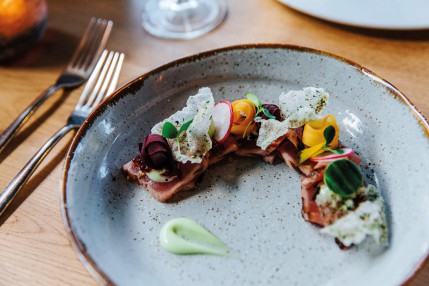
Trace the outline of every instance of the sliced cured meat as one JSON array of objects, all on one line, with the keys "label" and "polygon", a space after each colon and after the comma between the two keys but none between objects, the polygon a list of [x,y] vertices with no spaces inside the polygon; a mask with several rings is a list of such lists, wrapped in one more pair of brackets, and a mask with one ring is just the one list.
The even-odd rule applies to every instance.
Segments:
[{"label": "sliced cured meat", "polygon": [[268,155],[268,153],[264,150],[263,150],[258,146],[256,145],[256,141],[250,140],[248,140],[241,144],[239,149],[235,151],[235,154],[241,156],[248,157],[263,156],[261,157]]},{"label": "sliced cured meat", "polygon": [[220,161],[227,155],[230,153],[237,151],[239,147],[239,143],[237,141],[233,136],[229,136],[223,143],[214,143],[213,146],[212,150],[210,152],[209,161],[209,165],[215,164],[216,163]]},{"label": "sliced cured meat", "polygon": [[[326,207],[321,208],[315,203],[316,192],[319,185],[323,183],[324,171],[329,163],[324,163],[320,162],[316,163],[309,161],[307,161],[300,165],[298,169],[302,172],[301,179],[302,212],[302,214],[305,220],[323,226],[331,224],[341,217],[344,213],[337,210]],[[361,161],[360,157],[355,154],[349,158],[355,163],[359,165]]]},{"label": "sliced cured meat", "polygon": [[265,162],[272,165],[274,162],[274,161],[278,154],[276,153],[278,152],[272,152],[271,154],[264,156],[263,157],[264,162]]},{"label": "sliced cured meat", "polygon": [[128,176],[131,180],[138,180],[139,176],[143,175],[143,172],[141,172],[140,167],[140,165],[135,160],[131,160],[123,166],[123,170]]},{"label": "sliced cured meat", "polygon": [[281,145],[278,147],[278,151],[280,155],[287,165],[291,168],[295,169],[298,165],[298,152],[299,152],[296,146],[288,139],[283,141]]},{"label": "sliced cured meat", "polygon": [[165,202],[172,198],[178,191],[193,189],[196,185],[196,179],[208,168],[208,160],[205,156],[200,164],[192,163],[189,162],[184,164],[180,163],[178,165],[178,173],[180,174],[177,179],[170,182],[161,183],[150,180],[148,176],[141,172],[137,163],[138,171],[137,173],[136,163],[132,161],[129,162],[123,166],[123,170],[127,173],[130,179],[137,180],[139,184],[144,186],[159,202]]},{"label": "sliced cured meat", "polygon": [[250,140],[243,143],[238,150],[235,151],[235,154],[239,156],[250,157],[252,157],[261,156],[265,162],[269,164],[273,164],[275,159],[277,155],[277,151],[275,149],[270,153],[261,149],[259,146],[257,146],[255,141]]},{"label": "sliced cured meat", "polygon": [[315,201],[315,193],[317,189],[318,184],[323,181],[323,173],[324,169],[320,169],[318,170],[314,170],[307,176],[303,174],[301,176],[301,186],[302,208],[302,215],[305,220],[319,225],[324,227],[325,223],[318,206]]},{"label": "sliced cured meat", "polygon": [[279,145],[283,142],[283,140],[289,136],[289,132],[284,135],[280,137],[271,143],[265,150],[267,154],[269,154],[276,150]]}]

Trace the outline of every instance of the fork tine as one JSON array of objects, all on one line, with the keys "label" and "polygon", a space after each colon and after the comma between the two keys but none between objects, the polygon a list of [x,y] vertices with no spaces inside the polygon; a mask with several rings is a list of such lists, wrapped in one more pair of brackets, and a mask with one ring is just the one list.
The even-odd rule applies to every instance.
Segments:
[{"label": "fork tine", "polygon": [[84,34],[75,51],[70,61],[69,62],[69,67],[75,67],[79,61],[79,59],[80,59],[85,46],[86,46],[88,41],[93,33],[97,19],[94,17],[92,17],[86,29]]},{"label": "fork tine", "polygon": [[98,76],[98,79],[95,85],[89,98],[85,104],[87,107],[94,105],[95,100],[99,95],[101,85],[102,86],[104,79],[112,60],[114,52],[110,51],[101,71]]},{"label": "fork tine", "polygon": [[110,84],[112,76],[115,70],[116,64],[119,57],[119,53],[117,52],[115,52],[106,75],[104,79],[104,81],[101,87],[97,97],[94,102],[93,105],[98,105],[105,96],[107,93],[108,87]]},{"label": "fork tine", "polygon": [[115,72],[112,79],[111,83],[108,90],[107,91],[106,95],[110,95],[116,88],[118,83],[119,77],[124,59],[124,53],[120,53],[118,62],[116,66]]},{"label": "fork tine", "polygon": [[91,76],[88,80],[87,83],[84,88],[78,102],[77,106],[83,106],[87,100],[88,96],[90,93],[94,85],[100,71],[103,65],[103,64],[108,52],[107,50],[104,50]]},{"label": "fork tine", "polygon": [[95,32],[97,32],[89,48],[85,58],[82,64],[82,69],[87,70],[94,66],[98,59],[98,56],[101,52],[106,43],[111,31],[112,26],[112,22],[107,20],[103,20],[99,19],[100,20],[99,29]]},{"label": "fork tine", "polygon": [[94,101],[94,106],[96,106],[101,103],[104,99],[111,95],[112,92],[116,89],[119,77],[119,74],[121,70],[123,61],[124,59],[124,55],[125,54],[116,52],[114,56],[114,58],[111,65],[110,66],[108,74],[106,75],[105,82],[95,102]]},{"label": "fork tine", "polygon": [[105,80],[98,92],[96,99],[91,104],[92,107],[99,105],[101,101],[107,97],[116,89],[118,81],[119,74],[122,67],[122,63],[124,58],[124,54],[116,52],[113,57],[106,75],[103,80]]},{"label": "fork tine", "polygon": [[106,43],[111,31],[113,23],[112,21],[98,18],[92,17],[83,37],[78,46],[69,63],[68,68],[79,68],[89,72],[94,65],[97,61],[102,50]]}]

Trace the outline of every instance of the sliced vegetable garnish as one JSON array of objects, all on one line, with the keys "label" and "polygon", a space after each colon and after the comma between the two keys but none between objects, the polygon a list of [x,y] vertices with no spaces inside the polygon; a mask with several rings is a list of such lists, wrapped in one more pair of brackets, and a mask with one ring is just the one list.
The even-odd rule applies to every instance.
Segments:
[{"label": "sliced vegetable garnish", "polygon": [[318,155],[326,151],[324,150],[325,144],[325,142],[323,142],[319,144],[309,148],[307,148],[298,153],[298,160],[299,164],[303,163],[305,161],[310,158]]},{"label": "sliced vegetable garnish", "polygon": [[232,127],[234,116],[233,109],[231,103],[225,100],[218,102],[215,106],[213,110],[213,114],[212,123],[215,129],[213,133],[213,137],[217,142],[221,143],[226,140],[230,133]]},{"label": "sliced vegetable garnish", "polygon": [[[243,132],[241,132],[241,133],[244,139],[247,136],[253,131],[255,127],[255,123],[254,118],[259,115],[260,116],[264,119],[276,119],[276,116],[270,113],[270,111],[266,108],[264,106],[257,96],[254,93],[248,92],[246,93],[245,94],[247,99],[241,100],[242,101],[248,101],[253,104],[256,108],[255,112],[251,118],[249,117],[246,118],[247,125],[245,127]],[[234,126],[232,132],[232,133],[236,134],[234,128]],[[233,102],[233,108],[234,106],[234,102]],[[235,110],[234,113],[236,112]]]},{"label": "sliced vegetable garnish", "polygon": [[331,114],[317,120],[313,120],[305,123],[303,132],[302,137],[302,141],[306,146],[310,147],[318,144],[322,142],[326,141],[324,132],[327,126],[333,126],[336,132],[334,136],[327,145],[334,149],[338,147],[339,135],[340,129],[337,123],[334,115]]},{"label": "sliced vegetable garnish", "polygon": [[158,134],[149,134],[145,139],[144,144],[140,147],[142,157],[146,166],[152,169],[170,169],[173,165],[172,151],[166,139],[162,136]]},{"label": "sliced vegetable garnish", "polygon": [[324,176],[324,182],[328,187],[332,191],[337,194],[343,197],[351,197],[359,188],[363,187],[363,177],[362,173],[360,169],[356,164],[349,160],[345,159],[341,159],[335,161],[328,165],[325,171]]},{"label": "sliced vegetable garnish", "polygon": [[298,153],[298,163],[300,164],[312,157],[316,156],[326,151],[331,151],[329,152],[337,153],[337,151],[330,148],[329,145],[332,141],[335,136],[336,131],[334,127],[330,125],[324,129],[323,133],[325,140],[325,142],[320,143],[311,147],[305,149]]},{"label": "sliced vegetable garnish", "polygon": [[256,125],[254,118],[256,114],[256,108],[253,102],[248,99],[240,99],[242,100],[237,100],[231,103],[233,111],[233,121],[231,131],[231,133],[236,135],[245,137],[249,135],[254,129]]},{"label": "sliced vegetable garnish", "polygon": [[343,159],[351,156],[354,154],[354,150],[350,148],[343,148],[334,150],[332,150],[336,152],[334,153],[325,154],[323,153],[319,155],[313,155],[310,159],[311,161],[316,162],[332,162],[336,160]]}]

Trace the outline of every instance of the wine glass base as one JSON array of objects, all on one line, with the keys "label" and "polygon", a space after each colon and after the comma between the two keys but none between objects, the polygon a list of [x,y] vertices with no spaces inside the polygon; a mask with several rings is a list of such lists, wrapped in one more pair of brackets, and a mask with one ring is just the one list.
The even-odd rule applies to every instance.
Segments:
[{"label": "wine glass base", "polygon": [[222,23],[227,14],[227,7],[224,0],[191,0],[185,1],[163,0],[147,0],[142,17],[142,27],[149,33],[158,37],[170,39],[192,39],[200,36],[212,30]]}]

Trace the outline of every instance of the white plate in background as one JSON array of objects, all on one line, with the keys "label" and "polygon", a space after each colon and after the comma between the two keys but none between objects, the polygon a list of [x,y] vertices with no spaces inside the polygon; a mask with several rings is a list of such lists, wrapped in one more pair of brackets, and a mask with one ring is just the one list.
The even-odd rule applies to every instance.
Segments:
[{"label": "white plate in background", "polygon": [[277,0],[294,9],[309,15],[325,20],[341,24],[366,28],[384,29],[391,30],[414,30],[429,29],[429,0]]}]

